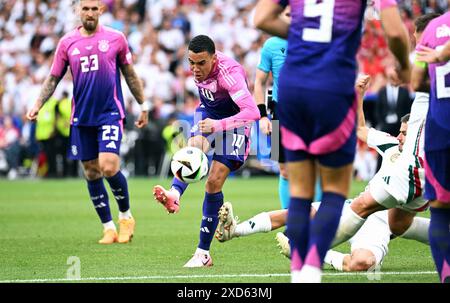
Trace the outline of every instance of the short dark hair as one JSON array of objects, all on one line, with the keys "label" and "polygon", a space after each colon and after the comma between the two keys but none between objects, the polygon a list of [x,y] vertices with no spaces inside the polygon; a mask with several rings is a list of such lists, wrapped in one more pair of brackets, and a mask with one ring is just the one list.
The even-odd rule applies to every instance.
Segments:
[{"label": "short dark hair", "polygon": [[416,28],[416,32],[420,33],[424,31],[430,21],[440,16],[442,14],[436,13],[428,13],[418,17],[414,22],[415,28]]},{"label": "short dark hair", "polygon": [[410,117],[410,113],[409,113],[405,115],[401,118],[401,123],[408,123]]},{"label": "short dark hair", "polygon": [[191,52],[198,53],[203,52],[205,51],[212,55],[213,54],[215,54],[215,45],[212,39],[205,35],[199,35],[195,37],[189,42],[188,50],[193,51]]}]

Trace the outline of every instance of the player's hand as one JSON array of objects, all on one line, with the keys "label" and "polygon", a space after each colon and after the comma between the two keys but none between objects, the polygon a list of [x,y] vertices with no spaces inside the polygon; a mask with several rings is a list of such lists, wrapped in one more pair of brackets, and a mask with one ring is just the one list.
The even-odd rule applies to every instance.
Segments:
[{"label": "player's hand", "polygon": [[202,120],[198,123],[198,125],[200,132],[205,133],[212,133],[215,131],[214,127],[216,123],[216,120],[211,119],[207,118],[208,119]]},{"label": "player's hand", "polygon": [[357,92],[361,97],[364,96],[365,93],[369,87],[370,79],[372,78],[368,75],[359,75],[356,81],[355,87]]},{"label": "player's hand", "polygon": [[31,109],[27,112],[26,117],[28,120],[32,121],[36,121],[36,120],[38,116],[39,111],[42,106],[43,105],[39,102],[36,102]]},{"label": "player's hand", "polygon": [[262,132],[266,135],[270,135],[272,131],[272,124],[268,117],[262,117],[259,121],[259,125]]},{"label": "player's hand", "polygon": [[137,120],[136,122],[135,120],[135,125],[137,128],[141,128],[145,127],[148,123],[148,111],[141,111],[141,112]]},{"label": "player's hand", "polygon": [[424,46],[420,46],[419,50],[417,50],[416,54],[416,58],[418,61],[430,63],[435,63],[439,62],[439,58],[440,52],[432,48],[431,48]]}]

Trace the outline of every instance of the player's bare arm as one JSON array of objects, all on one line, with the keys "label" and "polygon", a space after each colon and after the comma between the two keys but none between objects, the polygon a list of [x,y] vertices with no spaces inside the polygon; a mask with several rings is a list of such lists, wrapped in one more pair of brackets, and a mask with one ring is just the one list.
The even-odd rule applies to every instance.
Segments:
[{"label": "player's bare arm", "polygon": [[428,80],[428,70],[426,64],[420,65],[415,64],[412,68],[411,79],[411,83],[410,83],[413,90],[417,92],[428,92],[430,88],[430,84]]},{"label": "player's bare arm", "polygon": [[364,95],[367,90],[369,86],[370,80],[370,76],[366,75],[360,75],[357,79],[355,86],[356,94],[357,94],[358,106],[357,114],[358,120],[357,135],[359,139],[367,143],[367,139],[369,130],[370,129],[366,126],[364,113],[363,108],[363,101]]},{"label": "player's bare arm", "polygon": [[284,38],[287,38],[288,34],[289,24],[284,21],[280,16],[284,9],[284,8],[277,4],[272,0],[260,0],[257,5],[254,19],[254,23],[257,28],[266,32],[270,34]]},{"label": "player's bare arm", "polygon": [[148,123],[148,112],[149,108],[145,106],[145,101],[143,87],[142,83],[131,64],[123,65],[120,67],[123,75],[130,90],[133,95],[138,103],[143,106],[141,113],[135,123],[136,127],[140,128],[145,127]]},{"label": "player's bare arm", "polygon": [[409,82],[410,78],[410,74],[409,53],[409,35],[406,28],[401,19],[399,11],[396,5],[381,9],[380,14],[382,25],[387,37],[389,47],[395,57],[398,61],[400,68],[399,75],[402,81]]},{"label": "player's bare arm", "polygon": [[53,94],[57,86],[61,79],[52,75],[49,75],[44,82],[44,83],[39,96],[32,108],[28,111],[27,115],[27,119],[34,121],[37,119],[38,113],[40,109],[43,105]]},{"label": "player's bare arm", "polygon": [[266,84],[269,76],[269,74],[257,68],[254,86],[254,97],[256,104],[260,110],[261,118],[259,124],[262,131],[265,135],[269,135],[272,131],[272,125],[270,121],[267,116],[267,113],[263,110],[265,110],[265,103],[264,101]]}]

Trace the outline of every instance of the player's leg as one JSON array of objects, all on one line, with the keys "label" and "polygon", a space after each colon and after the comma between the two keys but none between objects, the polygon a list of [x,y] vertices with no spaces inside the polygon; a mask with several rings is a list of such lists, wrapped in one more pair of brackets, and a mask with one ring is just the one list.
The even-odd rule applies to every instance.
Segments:
[{"label": "player's leg", "polygon": [[120,170],[120,159],[118,155],[114,153],[100,152],[99,155],[99,165],[101,170],[111,189],[119,208],[119,230],[118,243],[128,243],[133,237],[135,226],[135,220],[131,214],[127,179]]},{"label": "player's leg", "polygon": [[314,160],[310,159],[307,160],[287,163],[289,174],[290,195],[291,195],[288,212],[286,233],[290,241],[291,261],[291,273],[293,282],[297,282],[299,275],[304,264],[307,253],[310,227],[310,215],[312,199],[314,195],[314,183],[316,170]]},{"label": "player's leg", "polygon": [[104,185],[102,173],[97,159],[94,160],[82,161],[82,165],[87,184],[88,190],[95,209],[103,225],[103,238],[98,242],[101,244],[111,244],[118,241],[118,237],[116,227],[112,219],[109,203],[108,194]]},{"label": "player's leg", "polygon": [[112,219],[110,210],[108,194],[104,185],[103,178],[98,159],[99,148],[97,142],[97,128],[93,127],[79,127],[71,126],[70,137],[70,145],[71,147],[69,157],[73,160],[81,160],[87,187],[91,200],[98,215],[103,225],[103,238],[98,242],[101,244],[109,244],[117,242],[117,236],[116,227]]},{"label": "player's leg", "polygon": [[281,162],[279,164],[280,171],[279,178],[279,198],[282,210],[283,209],[288,209],[289,205],[289,184],[287,171],[286,164]]},{"label": "player's leg", "polygon": [[[181,181],[178,178],[174,177],[172,181],[172,184],[169,190],[164,189],[161,185],[156,185],[153,189],[153,193],[154,197],[159,203],[163,204],[169,213],[175,213],[179,211],[180,199],[184,192],[187,188],[188,184]],[[188,146],[195,147],[201,149],[205,153],[209,151],[210,144],[207,138],[201,135],[195,135],[188,140]]]},{"label": "player's leg", "polygon": [[396,236],[401,237],[408,239],[413,239],[426,244],[429,244],[428,232],[429,228],[429,219],[425,218],[416,217],[416,213],[406,211],[402,209],[397,208],[393,208],[388,210],[389,218],[389,224],[391,232]]},{"label": "player's leg", "polygon": [[98,128],[98,139],[99,153],[98,157],[99,161],[99,165],[102,173],[108,183],[118,205],[119,211],[119,232],[118,243],[128,243],[131,239],[133,237],[135,225],[135,221],[131,214],[127,179],[120,170],[120,148],[123,130],[123,125],[122,121],[111,121],[111,122]]},{"label": "player's leg", "polygon": [[286,225],[287,217],[287,210],[284,209],[267,212],[262,212],[238,224],[237,217],[234,217],[232,204],[226,201],[219,211],[219,223],[216,234],[216,238],[221,242],[224,242],[236,237],[246,236],[258,233],[265,233],[279,228]]},{"label": "player's leg", "polygon": [[426,151],[426,157],[425,168],[426,172],[425,197],[430,200],[430,211],[431,215],[430,219],[429,236],[430,246],[432,254],[439,276],[441,282],[446,283],[450,283],[450,232],[449,228],[450,224],[450,175],[447,168],[450,167],[450,150],[443,150],[441,151]]},{"label": "player's leg", "polygon": [[209,252],[210,246],[213,239],[215,231],[218,225],[219,221],[218,213],[220,208],[223,204],[223,198],[222,188],[230,172],[230,168],[226,165],[218,161],[214,160],[211,165],[210,171],[206,183],[206,188],[205,197],[203,203],[202,220],[200,230],[200,240],[196,251],[194,255],[183,267],[199,267],[210,266],[213,264]]},{"label": "player's leg", "polygon": [[343,212],[333,241],[330,247],[334,247],[348,240],[357,233],[368,217],[375,212],[387,209],[374,198],[374,194],[380,201],[386,201],[390,199],[390,195],[381,187],[375,186],[371,183],[368,189],[367,189],[352,201],[349,208],[345,208]]},{"label": "player's leg", "polygon": [[305,265],[301,275],[306,276],[309,281],[320,281],[321,273],[321,269],[326,253],[330,247],[338,226],[343,206],[350,187],[352,170],[352,165],[348,164],[337,168],[331,168],[320,164],[320,172],[322,180],[323,194],[322,203],[310,225],[308,248],[308,252],[305,259]]}]

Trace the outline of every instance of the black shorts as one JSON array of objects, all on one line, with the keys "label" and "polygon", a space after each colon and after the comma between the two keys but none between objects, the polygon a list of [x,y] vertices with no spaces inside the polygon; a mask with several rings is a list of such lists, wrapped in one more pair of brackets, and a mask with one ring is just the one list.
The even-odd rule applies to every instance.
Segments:
[{"label": "black shorts", "polygon": [[[280,163],[284,164],[286,162],[285,159],[285,150],[282,144],[281,136],[281,132],[279,128],[278,136],[279,135],[278,145],[279,151],[278,155],[278,159],[273,159],[276,160]],[[270,101],[268,105],[268,107],[270,111],[272,114],[272,120],[279,120],[278,112],[277,107],[277,102],[275,101]]]}]

